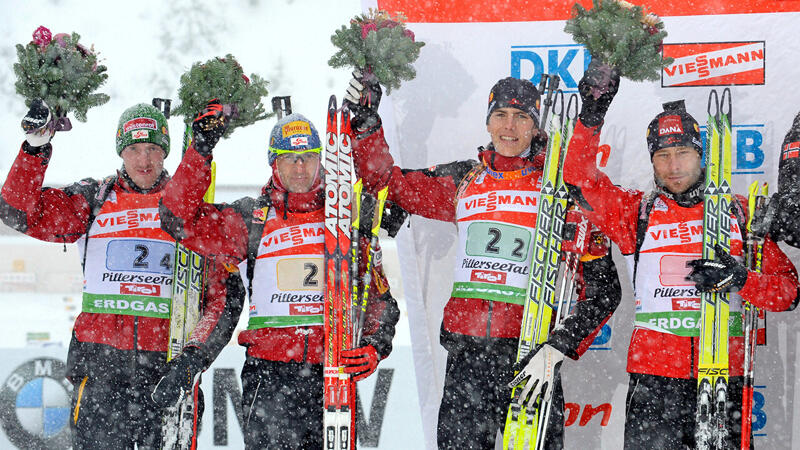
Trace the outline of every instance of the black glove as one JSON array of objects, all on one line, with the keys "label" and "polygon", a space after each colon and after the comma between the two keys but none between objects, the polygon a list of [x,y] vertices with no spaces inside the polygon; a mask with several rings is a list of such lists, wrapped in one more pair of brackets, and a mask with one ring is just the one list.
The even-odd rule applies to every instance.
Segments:
[{"label": "black glove", "polygon": [[771,237],[775,242],[784,241],[788,244],[797,247],[800,245],[800,223],[797,218],[800,218],[800,185],[789,190],[779,192],[773,195],[769,203],[768,208],[761,208],[767,210],[766,215],[769,222],[769,232]]},{"label": "black glove", "polygon": [[169,362],[167,364],[165,373],[158,382],[151,393],[151,399],[156,405],[163,408],[176,404],[181,397],[187,393],[192,391],[199,375],[205,369],[205,365],[197,347],[186,347],[181,354]]},{"label": "black glove", "polygon": [[597,59],[593,58],[578,85],[579,92],[583,103],[579,118],[582,123],[588,127],[595,127],[601,124],[608,109],[613,99],[619,88],[620,76],[618,69],[607,65],[601,62]]},{"label": "black glove", "polygon": [[744,265],[740,263],[727,253],[718,243],[715,247],[716,259],[712,260],[708,259],[698,259],[687,262],[687,266],[692,269],[686,279],[695,283],[698,290],[702,292],[734,292],[740,290],[746,282],[748,276],[748,272]]},{"label": "black glove", "polygon": [[362,76],[360,71],[357,69],[352,73],[353,77],[348,86],[344,99],[344,103],[352,113],[351,124],[353,129],[357,131],[359,135],[367,135],[373,132],[379,128],[381,124],[381,120],[378,114],[378,109],[382,95],[382,90],[376,76],[372,73],[368,73]]},{"label": "black glove", "polygon": [[223,106],[217,98],[209,101],[206,106],[198,115],[194,120],[192,124],[193,138],[193,145],[196,151],[203,156],[207,157],[211,155],[213,149],[226,130],[229,122],[229,117],[225,115]]},{"label": "black glove", "polygon": [[23,148],[26,153],[33,155],[38,155],[42,153],[48,145],[54,134],[53,117],[48,105],[42,99],[36,99],[31,102],[30,109],[22,120],[21,125],[26,134],[26,141]]}]

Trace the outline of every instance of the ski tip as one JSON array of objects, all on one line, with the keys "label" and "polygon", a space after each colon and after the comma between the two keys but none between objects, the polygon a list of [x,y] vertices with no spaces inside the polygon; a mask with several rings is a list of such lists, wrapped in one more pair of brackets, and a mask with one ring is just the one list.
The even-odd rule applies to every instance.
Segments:
[{"label": "ski tip", "polygon": [[331,95],[329,99],[328,109],[331,110],[336,110],[337,108],[337,99],[335,95]]}]

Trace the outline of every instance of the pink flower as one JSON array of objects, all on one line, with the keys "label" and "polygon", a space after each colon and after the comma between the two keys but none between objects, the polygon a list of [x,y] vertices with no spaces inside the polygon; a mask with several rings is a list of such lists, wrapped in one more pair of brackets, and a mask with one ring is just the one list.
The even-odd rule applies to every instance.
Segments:
[{"label": "pink flower", "polygon": [[409,38],[413,41],[411,42],[415,42],[415,37],[414,33],[410,30],[408,29],[404,29],[403,31],[403,35]]},{"label": "pink flower", "polygon": [[372,31],[377,31],[378,28],[377,28],[376,24],[372,23],[363,23],[361,27],[361,35],[362,39],[366,39],[367,35]]},{"label": "pink flower", "polygon": [[66,40],[69,36],[69,34],[65,33],[58,33],[60,34],[56,34],[53,38],[62,48],[66,48]]},{"label": "pink flower", "polygon": [[32,42],[42,48],[46,47],[50,43],[52,39],[52,35],[51,31],[47,28],[43,26],[39,26],[33,33],[33,40]]}]

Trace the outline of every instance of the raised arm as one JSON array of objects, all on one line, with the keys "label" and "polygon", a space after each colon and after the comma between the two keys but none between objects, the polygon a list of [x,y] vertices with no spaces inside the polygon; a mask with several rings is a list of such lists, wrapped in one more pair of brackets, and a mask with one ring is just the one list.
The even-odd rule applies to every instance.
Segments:
[{"label": "raised arm", "polygon": [[52,152],[50,141],[53,135],[50,112],[46,104],[38,100],[33,102],[30,109],[23,120],[23,128],[26,132],[26,137],[3,185],[0,195],[0,218],[8,226],[37,239],[53,242],[75,242],[86,230],[91,212],[86,195],[91,195],[91,190],[97,188],[97,182],[88,179],[64,189],[42,188],[43,180]]}]

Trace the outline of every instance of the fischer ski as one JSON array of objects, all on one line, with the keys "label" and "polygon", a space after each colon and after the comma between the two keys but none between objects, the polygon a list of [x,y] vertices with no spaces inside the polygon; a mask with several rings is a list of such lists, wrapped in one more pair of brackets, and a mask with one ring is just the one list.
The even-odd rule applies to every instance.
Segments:
[{"label": "fischer ski", "polygon": [[[755,350],[757,342],[758,320],[764,313],[749,302],[744,302],[743,320],[744,342],[744,355],[742,413],[741,450],[749,450],[752,432],[752,418]],[[753,229],[753,219],[757,211],[764,207],[768,193],[768,184],[764,183],[759,190],[759,181],[755,181],[749,186],[748,205],[748,215],[747,228],[748,236],[746,250],[746,265],[749,270],[761,273],[764,236],[757,235]]]},{"label": "fischer ski", "polygon": [[345,106],[338,110],[335,96],[330,96],[328,108],[325,159],[325,275],[324,330],[325,334],[323,422],[324,450],[344,450],[355,449],[355,385],[344,371],[340,361],[340,352],[350,348],[352,328],[352,299],[350,278],[351,250],[352,177],[351,144],[353,134],[350,125],[349,111]]},{"label": "fischer ski", "polygon": [[[538,345],[546,341],[552,326],[560,320],[568,308],[569,300],[565,298],[571,294],[572,288],[567,289],[565,285],[574,281],[573,277],[565,276],[560,279],[562,286],[558,289],[560,267],[562,256],[561,248],[568,201],[568,193],[562,177],[561,168],[573,130],[578,108],[577,96],[573,95],[565,111],[562,91],[558,91],[556,99],[560,101],[561,113],[554,112],[548,124],[549,143],[546,152],[534,234],[531,253],[531,274],[524,307],[516,362],[520,362]],[[554,373],[550,373],[548,379],[540,381],[547,386],[539,397],[529,399],[521,398],[521,386],[514,386],[503,433],[503,449],[543,449],[550,411]],[[557,88],[558,80],[557,76],[550,76],[550,85],[543,116],[549,107],[551,92]],[[569,114],[574,103],[574,118]],[[562,120],[565,112],[567,117],[562,127]],[[557,290],[559,292],[557,305],[556,300]],[[566,299],[567,306],[562,305]]]},{"label": "fischer ski", "polygon": [[[167,362],[178,356],[189,341],[191,335],[199,320],[201,315],[207,265],[206,258],[199,254],[188,249],[179,242],[176,242],[173,277],[173,289],[170,310],[170,329],[167,353]],[[198,446],[196,441],[197,421],[196,412],[198,400],[200,377],[199,372],[193,381],[193,389],[189,392],[182,392],[178,402],[174,405],[166,408],[162,424],[162,449],[194,449]],[[211,181],[203,201],[210,203],[214,201],[215,187],[216,164],[211,162]],[[191,125],[187,125],[184,135],[183,154],[191,143]],[[153,99],[154,106],[161,108],[161,101],[166,102],[165,115],[169,119],[169,100]]]},{"label": "fischer ski", "polygon": [[[726,449],[729,437],[725,407],[728,396],[729,359],[728,354],[729,322],[729,294],[720,292],[707,292],[700,295],[700,323],[697,404],[695,436],[697,450],[715,449],[719,450]],[[731,93],[727,87],[719,98],[715,89],[709,94],[708,113],[707,142],[705,156],[706,176],[704,194],[704,209],[702,255],[703,259],[715,259],[715,244],[730,253],[731,175]],[[722,111],[727,105],[727,112]]]}]

